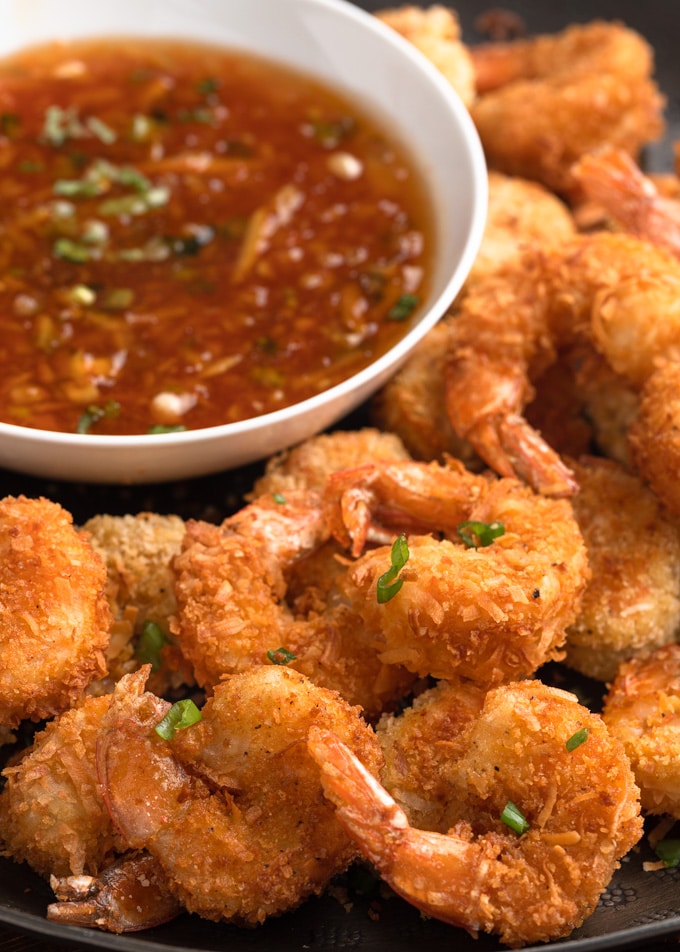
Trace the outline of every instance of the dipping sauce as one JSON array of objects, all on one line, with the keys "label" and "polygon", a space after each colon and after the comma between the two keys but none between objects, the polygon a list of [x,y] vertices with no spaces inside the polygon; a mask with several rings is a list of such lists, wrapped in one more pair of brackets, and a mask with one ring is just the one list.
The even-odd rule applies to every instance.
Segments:
[{"label": "dipping sauce", "polygon": [[24,426],[81,433],[130,434],[208,427],[250,418],[299,402],[351,376],[390,348],[407,330],[427,287],[430,210],[410,155],[370,113],[308,77],[242,53],[194,44],[144,39],[53,44],[14,55],[0,63],[0,420]]}]

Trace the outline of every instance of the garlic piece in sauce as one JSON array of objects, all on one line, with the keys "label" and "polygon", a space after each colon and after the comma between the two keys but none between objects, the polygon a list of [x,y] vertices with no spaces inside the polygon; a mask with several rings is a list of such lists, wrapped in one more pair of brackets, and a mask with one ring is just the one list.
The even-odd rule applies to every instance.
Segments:
[{"label": "garlic piece in sauce", "polygon": [[160,423],[170,425],[180,422],[184,414],[193,408],[197,401],[196,395],[191,393],[180,393],[165,391],[155,395],[151,402],[151,409],[153,417]]}]

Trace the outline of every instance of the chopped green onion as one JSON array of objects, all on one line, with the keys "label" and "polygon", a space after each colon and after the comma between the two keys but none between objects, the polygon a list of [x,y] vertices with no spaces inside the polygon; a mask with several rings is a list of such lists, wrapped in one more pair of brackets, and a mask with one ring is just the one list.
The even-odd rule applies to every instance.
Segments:
[{"label": "chopped green onion", "polygon": [[273,664],[280,665],[285,665],[295,660],[297,656],[286,649],[282,647],[275,650],[271,650],[267,651],[267,657]]},{"label": "chopped green onion", "polygon": [[161,651],[164,645],[168,643],[168,639],[159,625],[153,621],[147,620],[144,624],[142,632],[136,647],[135,653],[138,660],[142,663],[150,663],[153,672],[158,671],[161,665]]},{"label": "chopped green onion", "polygon": [[393,598],[401,588],[404,580],[396,577],[407,562],[410,554],[406,537],[403,533],[394,542],[391,549],[391,568],[377,579],[377,599],[380,604],[385,603]]},{"label": "chopped green onion", "polygon": [[76,429],[76,433],[83,434],[88,433],[93,425],[101,419],[115,417],[119,415],[120,411],[120,404],[115,401],[108,401],[103,407],[95,404],[89,405],[79,419]]},{"label": "chopped green onion", "polygon": [[404,321],[410,316],[419,303],[419,296],[412,294],[403,294],[392,307],[387,314],[388,319],[395,321]]},{"label": "chopped green onion", "polygon": [[280,493],[276,492],[272,494],[273,500],[278,504],[282,505],[286,503],[286,498]]},{"label": "chopped green onion", "polygon": [[472,520],[461,522],[457,528],[458,534],[468,548],[472,548],[485,547],[491,544],[495,539],[504,535],[505,531],[504,525],[499,522],[487,523]]},{"label": "chopped green onion", "polygon": [[508,801],[505,806],[501,814],[501,820],[516,833],[521,835],[530,829],[530,825],[519,809],[512,801]]},{"label": "chopped green onion", "polygon": [[89,261],[92,255],[91,250],[83,243],[63,237],[56,239],[53,245],[53,252],[55,256],[64,260],[74,263],[84,263]]},{"label": "chopped green onion", "polygon": [[571,752],[581,745],[587,740],[589,731],[588,728],[581,728],[572,735],[566,742],[566,748],[568,752]]},{"label": "chopped green onion", "polygon": [[164,717],[155,728],[156,733],[164,739],[172,740],[178,730],[185,729],[198,722],[202,719],[202,714],[194,702],[190,699],[184,699],[173,704]]},{"label": "chopped green onion", "polygon": [[85,122],[90,131],[105,144],[109,145],[115,142],[117,137],[115,131],[100,119],[96,117],[88,117]]},{"label": "chopped green onion", "polygon": [[17,133],[21,125],[21,120],[18,114],[12,113],[2,113],[0,116],[0,134],[8,138],[11,137]]},{"label": "chopped green onion", "polygon": [[187,427],[182,424],[155,424],[148,428],[147,433],[150,435],[158,435],[162,434],[186,431]]},{"label": "chopped green onion", "polygon": [[669,838],[661,841],[656,845],[654,852],[667,868],[673,868],[680,865],[680,839]]},{"label": "chopped green onion", "polygon": [[219,87],[219,81],[213,77],[206,77],[206,78],[198,82],[195,89],[202,95],[207,96],[216,92]]}]

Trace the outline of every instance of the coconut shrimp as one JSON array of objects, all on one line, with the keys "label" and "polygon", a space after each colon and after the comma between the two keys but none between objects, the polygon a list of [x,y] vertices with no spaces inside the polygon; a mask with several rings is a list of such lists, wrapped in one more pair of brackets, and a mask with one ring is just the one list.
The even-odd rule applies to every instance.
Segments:
[{"label": "coconut shrimp", "polygon": [[90,688],[107,694],[121,676],[137,668],[148,653],[146,644],[149,623],[154,626],[156,641],[153,652],[153,671],[149,688],[161,694],[192,682],[191,670],[170,640],[169,620],[176,610],[171,567],[171,560],[180,550],[185,528],[184,521],[178,516],[143,512],[138,514],[121,516],[95,515],[83,525],[93,547],[103,557],[107,570],[107,596],[114,621],[107,653],[108,673],[101,683]]},{"label": "coconut shrimp", "polygon": [[[208,689],[228,674],[279,659],[280,649],[292,667],[364,708],[367,716],[375,716],[404,695],[414,677],[405,670],[379,660],[377,647],[365,636],[359,616],[341,596],[336,581],[344,570],[337,545],[327,546],[330,531],[319,495],[311,490],[288,491],[283,498],[266,494],[218,526],[202,522],[189,522],[181,554],[173,561],[178,612],[171,628],[184,655],[191,663],[198,683]],[[312,579],[305,582],[305,563],[312,560]],[[288,573],[294,574],[299,573],[289,587]]]},{"label": "coconut shrimp", "polygon": [[[399,436],[412,456],[422,460],[441,459],[445,453],[462,460],[468,467],[479,468],[479,459],[470,444],[456,435],[447,414],[444,397],[445,362],[450,338],[456,331],[456,311],[454,307],[419,343],[401,369],[390,379],[373,400],[372,414],[379,426]],[[528,245],[543,245],[568,240],[577,232],[571,213],[561,200],[538,183],[492,171],[488,176],[489,195],[487,220],[481,245],[463,292],[502,268],[519,264],[523,250]],[[548,377],[541,386],[541,400],[535,406],[545,406],[546,396],[561,393],[563,387],[552,386]],[[573,413],[566,414],[560,400],[560,424],[556,432],[564,435],[564,421],[576,419]],[[564,449],[574,454],[578,449],[570,442]],[[583,431],[582,417],[578,430]]]},{"label": "coconut shrimp", "polygon": [[399,435],[370,427],[365,427],[356,431],[335,431],[315,436],[292,448],[269,458],[265,466],[265,472],[255,483],[247,498],[251,501],[267,494],[280,494],[284,496],[289,491],[306,489],[321,490],[331,472],[378,460],[405,460],[411,458]]},{"label": "coconut shrimp", "polygon": [[680,535],[678,523],[639,478],[611,460],[586,458],[571,464],[581,489],[572,499],[573,509],[585,541],[591,573],[577,619],[567,630],[566,663],[584,674],[603,681],[610,681],[615,675],[621,662],[634,656],[675,640],[680,628]]},{"label": "coconut shrimp", "polygon": [[[516,480],[474,475],[452,460],[449,465],[414,463],[369,466],[329,477],[326,500],[330,525],[357,560],[340,579],[346,597],[360,615],[366,630],[381,647],[380,657],[383,662],[402,665],[414,673],[442,678],[464,677],[483,682],[495,683],[532,674],[544,662],[559,657],[567,626],[575,620],[589,573],[583,539],[568,501],[543,498]],[[393,597],[379,598],[380,579],[392,572],[393,556],[390,546],[396,535],[404,532],[407,551]],[[473,532],[487,529],[492,535],[485,541],[478,540]],[[384,543],[364,552],[367,541]]]},{"label": "coconut shrimp", "polygon": [[106,671],[105,654],[109,639],[110,613],[105,594],[106,569],[84,536],[75,530],[70,514],[57,504],[44,499],[31,499],[20,496],[0,499],[0,725],[12,729],[24,719],[37,721],[69,708],[92,680]]},{"label": "coconut shrimp", "polygon": [[470,108],[491,168],[543,182],[550,190],[572,199],[578,192],[578,185],[572,173],[572,166],[580,156],[608,142],[636,157],[644,145],[659,138],[665,128],[662,114],[665,103],[653,78],[653,51],[641,35],[619,23],[596,21],[586,24],[573,24],[560,33],[501,43],[486,44],[470,48],[475,68],[478,97]]},{"label": "coconut shrimp", "polygon": [[171,705],[144,691],[144,671],[127,676],[120,681],[98,745],[99,769],[106,801],[116,827],[133,848],[145,849],[162,867],[173,892],[187,910],[212,920],[254,925],[296,906],[307,897],[321,892],[332,876],[344,870],[357,854],[356,848],[335,817],[333,807],[324,799],[318,767],[308,753],[306,743],[311,728],[332,729],[376,773],[382,758],[375,734],[338,694],[315,686],[301,674],[280,666],[265,666],[231,677],[219,684],[201,711],[201,719],[165,740],[155,730]]},{"label": "coconut shrimp", "polygon": [[85,695],[76,706],[53,719],[35,736],[32,745],[2,771],[6,783],[0,794],[0,854],[19,862],[25,862],[39,875],[48,879],[59,901],[48,906],[48,919],[102,928],[115,932],[136,931],[168,920],[179,912],[179,903],[165,888],[163,875],[153,858],[143,854],[130,855],[114,827],[102,798],[96,764],[96,744],[111,697]]},{"label": "coconut shrimp", "polygon": [[623,743],[640,789],[642,809],[649,814],[667,814],[680,820],[680,747],[678,743],[678,728],[680,724],[680,644],[667,644],[622,664],[604,700],[603,717],[611,733]]},{"label": "coconut shrimp", "polygon": [[534,249],[526,252],[522,268],[510,270],[479,284],[463,301],[458,312],[456,333],[448,358],[446,373],[446,402],[451,422],[459,437],[469,440],[483,459],[502,475],[519,475],[545,494],[570,495],[577,489],[576,479],[554,450],[527,423],[521,412],[534,395],[533,381],[555,363],[561,351],[586,343],[604,356],[612,370],[638,391],[654,372],[659,355],[680,359],[680,263],[661,249],[631,236],[600,233],[573,239],[561,247],[544,252]]},{"label": "coconut shrimp", "polygon": [[438,768],[447,787],[450,809],[440,829],[418,829],[388,792],[331,731],[310,731],[308,746],[321,769],[325,792],[336,806],[338,819],[358,844],[364,856],[396,892],[426,914],[476,933],[495,932],[512,948],[567,936],[592,912],[622,858],[642,836],[639,793],[621,743],[610,736],[601,718],[587,710],[569,693],[528,680],[490,690],[480,713],[462,732],[451,759],[441,744]]},{"label": "coconut shrimp", "polygon": [[654,491],[674,513],[680,513],[680,487],[678,483],[678,474],[680,466],[680,443],[678,436],[680,429],[680,364],[673,362],[660,362],[660,366],[649,378],[642,389],[638,413],[629,430],[629,442],[632,459],[639,470],[645,477]]},{"label": "coconut shrimp", "polygon": [[660,192],[652,178],[645,175],[630,155],[622,150],[609,146],[604,146],[595,152],[582,156],[572,169],[573,175],[580,186],[586,199],[602,209],[606,216],[627,232],[665,248],[676,256],[680,256],[680,202],[675,198],[667,198]]},{"label": "coconut shrimp", "polygon": [[475,72],[469,49],[462,43],[459,23],[455,12],[441,5],[433,5],[425,9],[407,5],[399,8],[379,10],[376,15],[380,20],[403,36],[425,55],[450,83],[466,106],[470,107],[475,97]]}]

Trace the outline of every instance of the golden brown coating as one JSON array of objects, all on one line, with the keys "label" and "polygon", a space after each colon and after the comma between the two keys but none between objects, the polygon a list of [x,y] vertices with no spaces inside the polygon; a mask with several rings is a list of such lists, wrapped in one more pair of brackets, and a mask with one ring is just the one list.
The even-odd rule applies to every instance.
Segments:
[{"label": "golden brown coating", "polygon": [[120,681],[99,748],[99,763],[105,796],[115,822],[132,847],[145,849],[161,863],[171,888],[188,910],[213,920],[226,920],[252,925],[292,907],[321,890],[356,857],[356,849],[335,818],[333,807],[323,797],[319,769],[307,752],[306,739],[312,726],[333,727],[376,773],[382,760],[375,734],[352,708],[335,693],[318,687],[296,672],[271,664],[224,680],[202,710],[202,719],[165,741],[153,730],[170,706],[144,691],[141,671]]},{"label": "golden brown coating", "polygon": [[680,748],[678,740],[680,721],[680,644],[669,644],[622,664],[605,699],[603,717],[611,733],[623,743],[640,789],[643,810],[652,814],[667,814],[680,820]]},{"label": "golden brown coating", "polygon": [[639,479],[612,461],[591,457],[572,464],[580,488],[571,501],[585,542],[592,576],[584,593],[578,618],[567,630],[566,661],[571,667],[593,678],[608,681],[614,677],[620,662],[674,640],[680,630],[680,526]]},{"label": "golden brown coating", "polygon": [[24,718],[37,721],[70,707],[94,678],[104,673],[111,617],[105,593],[106,571],[102,561],[84,536],[73,527],[71,515],[55,502],[18,496],[0,500],[0,725],[13,728]]},{"label": "golden brown coating", "polygon": [[[566,936],[590,915],[623,857],[642,836],[639,793],[621,743],[610,735],[601,717],[583,707],[575,696],[532,680],[500,686],[487,694],[480,714],[469,722],[455,739],[451,758],[447,732],[437,734],[437,725],[450,726],[451,718],[433,719],[429,743],[438,753],[429,761],[434,777],[423,798],[434,792],[446,798],[442,824],[433,830],[415,828],[408,814],[330,731],[310,731],[309,748],[321,768],[325,791],[336,805],[340,821],[390,886],[424,913],[473,932],[495,932],[512,948]],[[515,827],[504,819],[510,805],[515,807]]]},{"label": "golden brown coating", "polygon": [[629,440],[632,458],[638,470],[642,474],[659,497],[673,512],[680,513],[680,440],[678,436],[680,432],[680,363],[676,362],[662,363],[649,378],[642,390],[638,415],[629,431]]},{"label": "golden brown coating", "polygon": [[[417,674],[440,678],[465,677],[490,684],[530,675],[545,662],[559,656],[569,626],[575,619],[589,574],[585,546],[569,502],[537,495],[517,480],[473,474],[451,461],[449,466],[411,462],[383,464],[333,476],[329,481],[327,496],[332,525],[341,542],[349,535],[356,559],[341,582],[346,599],[363,620],[365,629],[379,647],[382,662],[402,665]],[[400,586],[387,601],[379,598],[379,580],[392,568],[392,541],[404,532],[409,555],[398,573]],[[464,524],[499,528],[499,533],[479,545]],[[364,552],[365,540],[388,542]]]},{"label": "golden brown coating", "polygon": [[579,157],[606,142],[637,156],[643,145],[660,137],[664,127],[662,111],[665,103],[653,79],[653,51],[641,35],[619,23],[596,21],[584,24],[573,24],[559,33],[470,48],[475,66],[478,96],[471,109],[491,168],[537,180],[559,194],[573,196],[579,192],[570,168]]},{"label": "golden brown coating", "polygon": [[85,697],[77,706],[51,721],[17,763],[5,768],[3,774],[7,782],[0,795],[0,839],[3,843],[3,854],[17,861],[25,861],[43,877],[97,874],[121,848],[100,793],[95,760],[96,743],[103,715],[109,709],[110,697]]},{"label": "golden brown coating", "polygon": [[[341,597],[334,576],[343,570],[334,550],[327,548],[328,530],[318,495],[309,491],[289,490],[281,502],[266,494],[219,526],[190,520],[181,554],[174,560],[175,582],[178,610],[172,629],[180,648],[193,667],[198,684],[210,688],[226,675],[267,663],[268,655],[282,648],[291,655],[290,666],[310,677],[314,682],[335,690],[352,703],[361,705],[369,716],[376,716],[405,692],[414,677],[398,666],[382,663],[372,639],[365,634],[360,618]],[[287,572],[295,572],[294,587],[289,602]],[[324,581],[319,578],[321,567],[330,563],[333,570]]]},{"label": "golden brown coating", "polygon": [[[103,514],[91,517],[82,528],[89,533],[92,545],[105,561],[107,572],[107,595],[114,620],[107,654],[108,674],[98,688],[105,693],[111,690],[114,682],[140,665],[136,647],[147,621],[158,625],[167,639],[169,635],[170,619],[176,610],[171,561],[180,550],[186,523],[178,516],[143,512],[135,515],[114,516]],[[168,640],[159,649],[150,684],[151,689],[160,694],[192,681],[191,671],[176,648]]]},{"label": "golden brown coating", "polygon": [[475,70],[469,50],[461,40],[460,28],[456,13],[447,7],[439,4],[434,4],[426,8],[410,5],[380,10],[375,14],[379,19],[402,35],[424,54],[442,73],[456,91],[465,105],[469,107],[475,99]]},{"label": "golden brown coating", "polygon": [[247,498],[252,501],[268,493],[285,495],[290,490],[312,489],[321,491],[329,474],[338,470],[352,468],[367,462],[385,459],[409,459],[409,453],[398,435],[369,427],[354,431],[335,431],[318,435],[290,449],[272,457],[267,461],[264,474],[255,483]]}]

